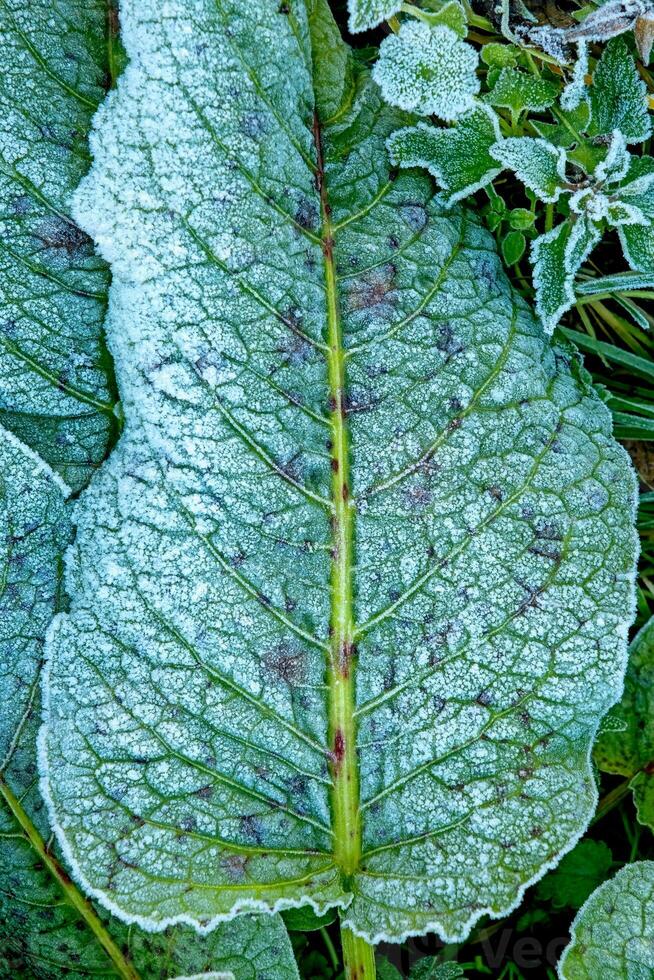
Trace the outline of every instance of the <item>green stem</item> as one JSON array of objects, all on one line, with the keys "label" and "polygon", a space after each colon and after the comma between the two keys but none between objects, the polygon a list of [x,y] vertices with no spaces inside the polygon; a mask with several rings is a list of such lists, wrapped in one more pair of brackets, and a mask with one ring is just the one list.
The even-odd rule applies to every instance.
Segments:
[{"label": "green stem", "polygon": [[333,942],[326,927],[321,927],[320,933],[326,948],[334,972],[337,973],[340,965],[338,955]]},{"label": "green stem", "polygon": [[58,885],[67,901],[76,911],[89,928],[112,962],[117,973],[124,980],[139,980],[139,975],[109,934],[90,903],[77,888],[61,865],[50,851],[19,801],[4,779],[0,776],[0,793],[21,829],[24,836]]},{"label": "green stem", "polygon": [[314,133],[317,156],[317,176],[322,210],[322,241],[327,312],[327,369],[330,396],[332,527],[330,653],[327,674],[329,701],[329,765],[332,784],[331,795],[335,861],[341,870],[346,889],[359,864],[362,840],[359,800],[359,782],[354,680],[355,660],[353,594],[354,507],[350,492],[349,449],[346,396],[345,359],[334,256],[334,232],[325,182],[320,129],[316,118]]},{"label": "green stem", "polygon": [[345,980],[375,980],[376,970],[374,948],[363,939],[347,928],[341,928],[341,938],[345,975]]}]

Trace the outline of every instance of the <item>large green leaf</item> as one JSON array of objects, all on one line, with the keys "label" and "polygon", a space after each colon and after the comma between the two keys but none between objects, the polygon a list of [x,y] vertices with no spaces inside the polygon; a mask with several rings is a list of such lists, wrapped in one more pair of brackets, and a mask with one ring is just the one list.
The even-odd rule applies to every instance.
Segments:
[{"label": "large green leaf", "polygon": [[91,117],[103,95],[110,66],[106,25],[109,8],[108,0],[68,0],[53,7],[51,0],[0,0],[0,35],[4,62],[0,78],[0,377],[0,422],[34,448],[77,490],[103,458],[115,418],[107,357],[103,347],[102,324],[106,302],[107,271],[88,238],[70,218],[70,195],[89,166],[87,138]]},{"label": "large green leaf", "polygon": [[250,916],[225,924],[203,942],[188,928],[177,927],[154,937],[97,912],[72,883],[50,838],[50,831],[37,785],[36,736],[39,717],[39,683],[45,631],[61,600],[61,554],[69,538],[70,526],[64,503],[68,490],[57,475],[10,433],[0,427],[0,506],[3,530],[0,563],[0,677],[4,699],[0,723],[0,976],[59,980],[64,975],[163,979],[179,974],[198,974],[209,969],[244,980],[265,976],[293,980],[298,976],[288,937],[279,917]]},{"label": "large green leaf", "polygon": [[427,174],[389,174],[385,140],[407,117],[381,104],[379,92],[344,48],[320,1],[167,0],[125,0],[124,39],[131,62],[96,121],[93,170],[76,197],[75,214],[112,265],[109,337],[125,402],[126,433],[77,506],[77,537],[67,565],[73,611],[58,618],[49,642],[48,700],[41,766],[58,837],[84,887],[124,918],[154,928],[188,920],[204,931],[235,911],[312,903],[316,912],[340,903],[345,924],[374,940],[433,929],[460,937],[482,913],[506,910],[582,833],[596,802],[588,754],[600,715],[619,697],[632,607],[634,479],[624,452],[612,441],[609,416],[568,344],[550,345],[529,309],[510,288],[488,235],[468,211],[442,212]]},{"label": "large green leaf", "polygon": [[615,877],[601,885],[590,897],[575,918],[571,930],[571,942],[564,952],[558,967],[560,980],[614,980],[650,980],[654,973],[654,861],[641,861],[625,866]]},{"label": "large green leaf", "polygon": [[624,693],[621,701],[613,708],[609,717],[616,722],[601,733],[597,740],[594,751],[595,761],[601,770],[630,778],[639,820],[654,830],[654,617],[638,632],[631,645]]}]

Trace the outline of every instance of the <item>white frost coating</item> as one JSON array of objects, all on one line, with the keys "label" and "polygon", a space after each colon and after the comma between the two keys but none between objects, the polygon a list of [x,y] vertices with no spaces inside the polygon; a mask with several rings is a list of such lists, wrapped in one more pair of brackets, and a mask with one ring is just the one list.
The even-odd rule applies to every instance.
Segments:
[{"label": "white frost coating", "polygon": [[567,111],[571,111],[579,107],[586,94],[586,76],[589,72],[588,51],[588,42],[580,41],[577,45],[577,58],[574,64],[571,79],[566,85],[560,99],[561,107]]},{"label": "white frost coating", "polygon": [[639,861],[627,865],[593,892],[576,915],[571,928],[571,941],[564,951],[557,968],[559,980],[596,980],[600,977],[614,977],[623,980],[649,980],[654,973],[654,861]]},{"label": "white frost coating", "polygon": [[380,87],[383,96],[390,104],[425,115],[434,114],[447,121],[456,119],[472,107],[475,95],[479,92],[480,84],[476,74],[479,56],[473,47],[462,40],[451,28],[441,25],[432,27],[421,21],[410,20],[402,24],[398,34],[390,35],[381,42],[379,58],[373,69],[373,78]]},{"label": "white frost coating", "polygon": [[366,30],[372,29],[398,12],[402,4],[402,0],[348,0],[348,11],[349,15],[348,26],[351,33],[357,33]]},{"label": "white frost coating", "polygon": [[510,137],[495,144],[490,150],[490,155],[500,162],[503,167],[513,170],[517,177],[543,201],[549,203],[555,203],[560,196],[565,179],[566,154],[564,149],[556,147],[543,138],[521,137]]},{"label": "white frost coating", "polygon": [[[536,309],[547,332],[551,334],[562,316],[575,302],[574,280],[575,274],[602,237],[598,226],[583,213],[574,224],[563,222],[532,242],[530,253],[533,267],[533,280],[536,293]],[[593,207],[601,207],[602,202],[596,203],[596,195],[591,195]]]},{"label": "white frost coating", "polygon": [[235,980],[234,974],[230,972],[229,973],[210,971],[208,972],[198,973],[191,975],[181,975],[171,978],[171,980]]},{"label": "white frost coating", "polygon": [[[203,932],[247,909],[348,906],[347,924],[362,935],[392,939],[429,930],[457,936],[486,911],[499,915],[581,835],[597,798],[587,755],[599,718],[619,695],[633,600],[635,482],[625,455],[610,437],[610,414],[570,365],[570,350],[545,343],[541,327],[508,285],[489,238],[466,211],[443,212],[425,178],[405,171],[390,181],[384,140],[397,114],[383,109],[376,86],[359,79],[355,98],[322,133],[344,340],[356,527],[357,717],[364,855],[352,891],[346,890],[333,857],[325,670],[330,621],[331,479],[325,351],[325,276],[312,137],[313,81],[303,3],[293,2],[291,21],[275,1],[168,0],[164,18],[156,1],[126,0],[123,13],[130,66],[97,126],[94,169],[77,196],[77,213],[113,253],[109,334],[127,419],[125,434],[76,509],[78,531],[66,564],[72,611],[57,619],[48,639],[47,699],[40,755],[42,783],[56,829],[77,879],[118,916],[154,931],[182,921]],[[175,119],[174,136],[151,117]]]},{"label": "white frost coating", "polygon": [[455,127],[440,129],[420,121],[416,126],[397,130],[386,141],[391,161],[395,166],[424,168],[432,175],[447,193],[446,202],[449,207],[487,185],[501,171],[489,154],[489,150],[501,137],[498,117],[490,107],[480,103],[460,117]]}]

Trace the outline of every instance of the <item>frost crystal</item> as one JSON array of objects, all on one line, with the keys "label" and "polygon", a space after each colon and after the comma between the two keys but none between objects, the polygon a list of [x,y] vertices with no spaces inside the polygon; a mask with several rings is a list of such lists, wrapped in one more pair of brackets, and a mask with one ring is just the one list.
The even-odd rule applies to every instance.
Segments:
[{"label": "frost crystal", "polygon": [[490,155],[505,167],[511,169],[522,182],[542,200],[551,203],[557,201],[562,191],[561,185],[565,178],[566,155],[564,150],[556,147],[542,138],[520,137],[510,137],[494,144],[490,149]]},{"label": "frost crystal", "polygon": [[474,48],[465,42],[449,27],[442,25],[432,27],[420,21],[406,21],[402,26],[398,34],[387,37],[380,46],[380,57],[373,69],[373,77],[379,86],[386,101],[395,106],[425,115],[434,114],[447,121],[454,120],[472,107],[474,96],[479,92],[480,84],[476,74],[478,56]]},{"label": "frost crystal", "polygon": [[386,20],[399,11],[403,0],[348,0],[348,6],[349,18],[348,25],[351,32],[355,33],[371,29]]},{"label": "frost crystal", "polygon": [[611,879],[600,886],[588,899],[577,915],[571,927],[571,941],[565,950],[558,967],[560,980],[597,980],[604,977],[628,980],[649,980],[654,974],[654,861],[640,861],[625,866]]}]

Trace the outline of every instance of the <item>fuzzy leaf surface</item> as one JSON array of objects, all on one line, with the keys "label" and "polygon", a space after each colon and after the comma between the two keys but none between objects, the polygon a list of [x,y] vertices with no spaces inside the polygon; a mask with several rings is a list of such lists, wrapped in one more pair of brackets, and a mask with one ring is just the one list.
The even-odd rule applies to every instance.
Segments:
[{"label": "fuzzy leaf surface", "polygon": [[631,642],[628,667],[623,697],[608,716],[623,721],[622,730],[603,732],[597,740],[594,750],[595,761],[601,770],[630,777],[639,820],[654,830],[654,619],[650,619]]},{"label": "fuzzy leaf surface", "polygon": [[102,337],[108,273],[105,263],[94,253],[93,244],[70,218],[70,196],[89,165],[87,135],[93,113],[104,96],[108,69],[106,28],[108,9],[106,0],[67,0],[55,16],[49,0],[35,0],[28,5],[18,0],[2,0],[0,7],[0,35],[3,51],[3,70],[0,76],[0,379],[0,423],[33,448],[63,476],[72,489],[80,489],[103,458],[113,422],[112,398]]},{"label": "fuzzy leaf surface", "polygon": [[601,977],[613,977],[628,980],[648,980],[654,973],[654,861],[640,861],[626,866],[611,879],[599,887],[590,897],[577,915],[571,927],[571,942],[565,950],[558,967],[560,980],[597,980]]},{"label": "fuzzy leaf surface", "polygon": [[[443,212],[429,178],[411,170],[390,176],[386,137],[411,119],[382,104],[378,89],[351,58],[319,3],[232,0],[160,3],[126,0],[122,20],[130,64],[97,119],[93,169],[76,196],[75,214],[112,266],[109,330],[128,422],[122,440],[76,508],[77,536],[67,564],[72,611],[59,617],[50,637],[43,775],[59,839],[85,887],[125,918],[156,929],[181,920],[205,930],[237,911],[312,903],[317,913],[340,903],[346,923],[374,940],[434,929],[461,936],[485,910],[505,910],[583,830],[597,798],[587,757],[599,717],[619,695],[632,602],[634,481],[625,454],[610,437],[610,418],[569,346],[550,346],[531,312],[509,287],[489,236],[468,211]],[[347,65],[352,79],[336,112],[325,63]]]},{"label": "fuzzy leaf surface", "polygon": [[591,111],[591,120],[588,131],[592,135],[607,135],[617,129],[621,131],[628,143],[640,143],[648,139],[652,130],[651,118],[648,109],[646,85],[639,75],[633,58],[623,38],[617,37],[608,42],[604,50],[593,75],[593,84],[590,89]]}]

